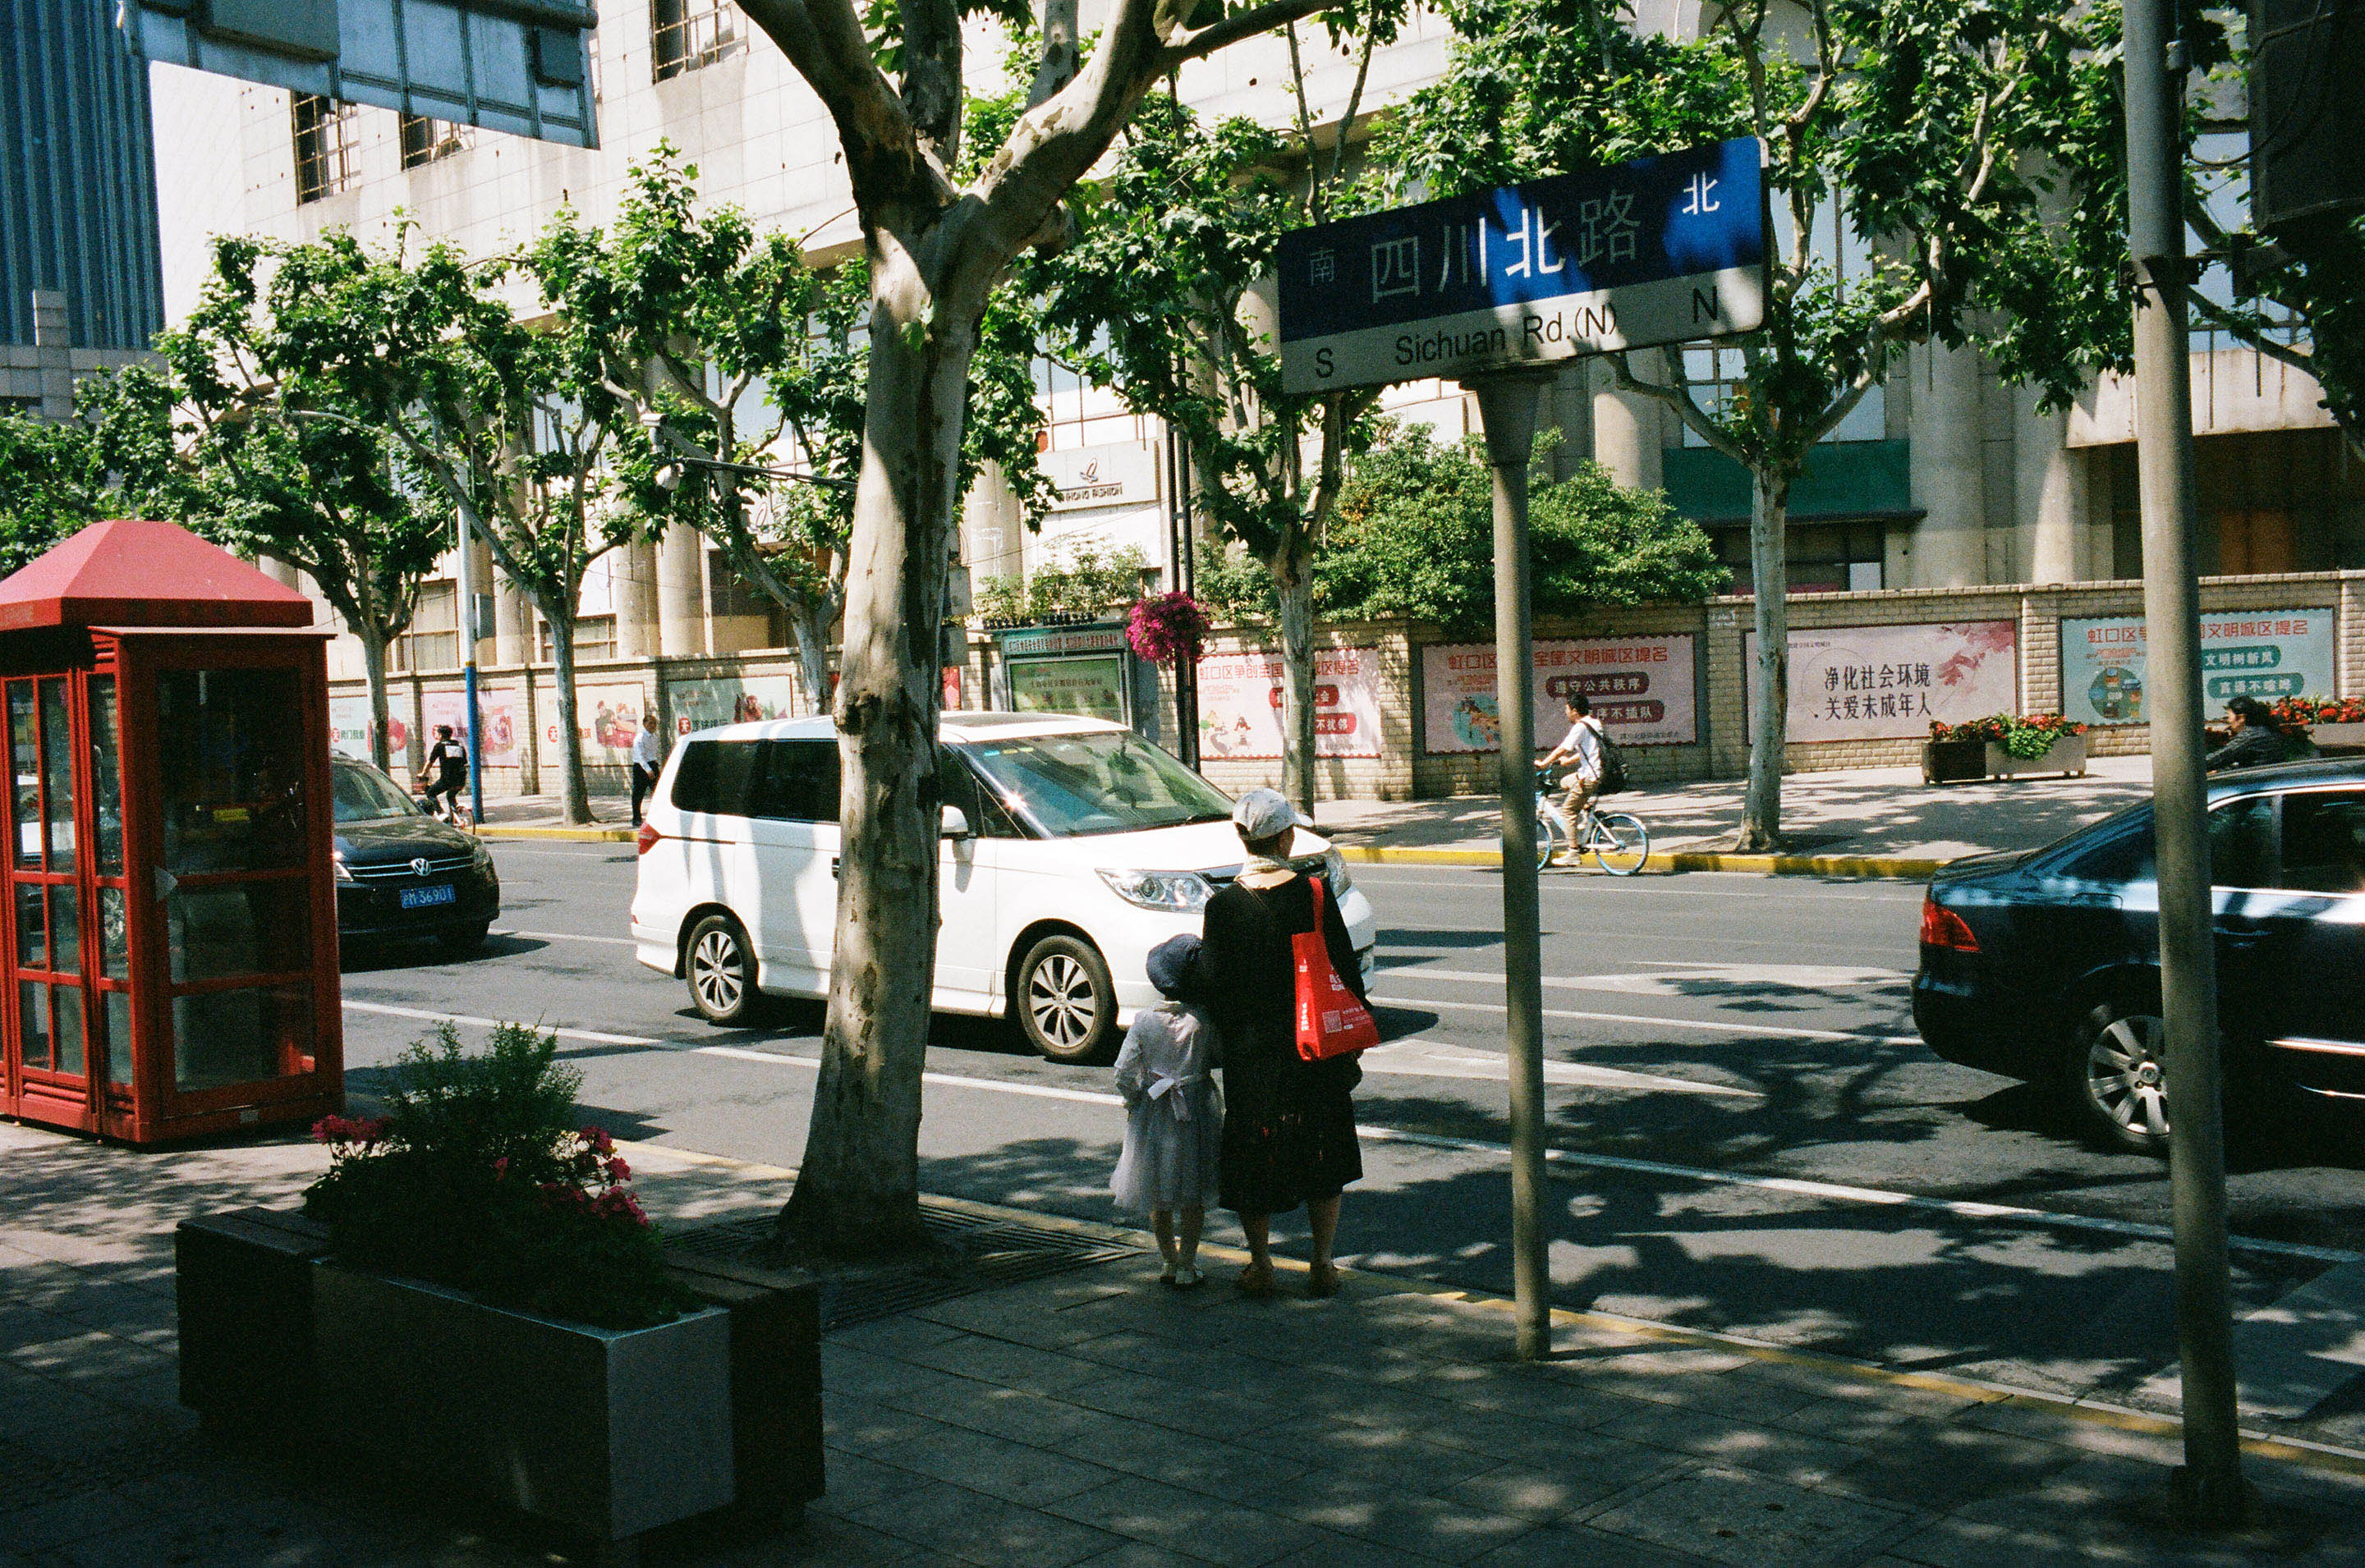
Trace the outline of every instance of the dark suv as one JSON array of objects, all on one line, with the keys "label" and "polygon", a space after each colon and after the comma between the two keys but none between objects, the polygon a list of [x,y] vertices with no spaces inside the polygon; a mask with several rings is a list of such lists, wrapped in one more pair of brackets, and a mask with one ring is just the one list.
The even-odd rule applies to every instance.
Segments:
[{"label": "dark suv", "polygon": [[[1976,857],[1948,865],[1932,882],[1923,908],[1913,1017],[1923,1040],[1945,1059],[2057,1086],[2089,1127],[2120,1148],[2164,1153],[2168,1123],[2161,1079],[2157,884],[2150,806],[2128,809],[2035,852]],[[2365,1101],[2365,760],[2265,767],[2212,776],[2207,787],[2220,1007],[2229,1103],[2256,1103],[2290,1092]]]},{"label": "dark suv", "polygon": [[426,814],[393,779],[369,764],[337,756],[331,760],[338,914],[341,938],[349,948],[362,944],[435,940],[455,953],[480,947],[500,908],[500,886],[490,856],[475,837]]}]

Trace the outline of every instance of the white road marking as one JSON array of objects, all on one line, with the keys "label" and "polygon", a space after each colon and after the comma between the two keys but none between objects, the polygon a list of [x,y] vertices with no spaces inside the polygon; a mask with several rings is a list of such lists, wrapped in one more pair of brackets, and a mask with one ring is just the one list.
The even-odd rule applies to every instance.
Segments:
[{"label": "white road marking", "polygon": [[[1666,1027],[1775,1037],[1854,1042],[1869,1045],[1922,1045],[1919,1036],[1882,1036],[1855,1032],[1588,1011],[1543,1008],[1541,1014],[1548,1018]],[[1467,1002],[1446,999],[1373,995],[1370,999],[1374,1004],[1412,1009],[1444,1009],[1502,1014],[1508,1012],[1505,1004]]]},{"label": "white road marking", "polygon": [[[1759,1176],[1550,1148],[1544,1157],[1553,1166],[1608,1170],[1764,1190],[1821,1201],[1937,1212],[1966,1219],[2003,1219],[2166,1242],[2175,1239],[2169,1227],[2107,1218],[1786,1178]],[[924,1071],[924,1083],[1108,1106],[1123,1104],[1115,1093]],[[1402,1143],[1506,1159],[1509,1148],[1500,1144],[1365,1125],[1358,1132],[1376,1141]],[[2228,1241],[2235,1249],[2343,1264],[2365,1262],[2365,1253],[2236,1236]],[[818,1070],[819,1058],[725,1046],[689,1047],[687,1053]],[[466,1015],[346,1001],[343,1006],[364,1012],[491,1028],[495,1021]],[[544,1032],[600,1043],[680,1048],[682,1043],[560,1027]]]},{"label": "white road marking", "polygon": [[[1903,983],[1911,980],[1910,971],[1860,967],[1792,964],[1716,964],[1664,962],[1650,967],[1664,972],[1541,977],[1541,984],[1550,988],[1620,992],[1643,995],[1694,997],[1699,993],[1680,989],[1686,980],[1705,980],[1737,986],[1775,987],[1804,991],[1840,990]],[[1390,966],[1382,970],[1389,979],[1501,984],[1505,978],[1502,973],[1405,966]]]},{"label": "white road marking", "polygon": [[540,940],[562,940],[629,946],[636,946],[633,938],[570,933],[561,933],[509,928],[495,928],[488,932],[489,935],[499,936],[504,935]]},{"label": "white road marking", "polygon": [[[1921,897],[1920,887],[1889,883],[1889,892],[1821,892],[1804,894],[1796,890],[1797,879],[1781,879],[1794,885],[1781,890],[1755,893],[1741,893],[1730,886],[1709,888],[1676,888],[1614,878],[1542,878],[1541,885],[1546,891],[1591,892],[1624,889],[1634,890],[1615,896],[1682,896],[1769,902],[1901,902]],[[1363,875],[1361,867],[1350,867],[1356,886],[1392,886],[1433,890],[1452,884],[1445,878],[1375,878]],[[1774,880],[1756,873],[1688,873],[1687,877],[1727,877],[1754,883]],[[1442,873],[1492,870],[1485,867],[1436,867]]]},{"label": "white road marking", "polygon": [[[524,1022],[521,1020],[501,1020],[435,1011],[347,1000],[341,1004],[348,1010],[435,1023],[445,1022],[489,1029],[503,1022]],[[531,1027],[564,1039],[575,1039],[590,1043],[648,1047],[667,1045],[666,1041],[534,1023]]]},{"label": "white road marking", "polygon": [[[1415,1038],[1392,1042],[1364,1052],[1361,1059],[1366,1070],[1395,1075],[1506,1081],[1509,1059],[1500,1053],[1474,1052],[1437,1042]],[[1545,1082],[1760,1098],[1760,1091],[1591,1065],[1547,1059],[1542,1065]]]}]

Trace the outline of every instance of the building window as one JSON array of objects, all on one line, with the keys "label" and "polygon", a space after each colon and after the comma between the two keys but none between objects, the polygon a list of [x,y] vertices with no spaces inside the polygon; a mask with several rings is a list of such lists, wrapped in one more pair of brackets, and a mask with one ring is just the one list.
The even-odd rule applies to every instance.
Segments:
[{"label": "building window", "polygon": [[353,181],[353,106],[316,95],[296,94],[292,103],[292,134],[298,204],[312,202],[350,188]]},{"label": "building window", "polygon": [[451,156],[473,145],[475,129],[419,115],[403,114],[398,117],[398,131],[401,151],[401,166],[408,171]]},{"label": "building window", "polygon": [[411,673],[452,670],[459,666],[456,586],[449,581],[425,585],[409,631],[395,638],[387,663],[391,671]]},{"label": "building window", "polygon": [[[1786,575],[1790,594],[1878,590],[1885,587],[1886,527],[1877,521],[1840,523],[1793,523],[1788,532]],[[1710,528],[1719,561],[1732,571],[1732,583],[1727,593],[1754,598],[1754,576],[1748,525]]]},{"label": "building window", "polygon": [[728,0],[651,0],[653,80],[663,81],[710,63],[733,51],[738,45],[735,8]]},{"label": "building window", "polygon": [[[579,617],[574,622],[575,657],[577,662],[606,660],[616,657],[617,637],[617,617],[613,614]],[[549,622],[538,620],[539,663],[555,663],[555,649]]]}]

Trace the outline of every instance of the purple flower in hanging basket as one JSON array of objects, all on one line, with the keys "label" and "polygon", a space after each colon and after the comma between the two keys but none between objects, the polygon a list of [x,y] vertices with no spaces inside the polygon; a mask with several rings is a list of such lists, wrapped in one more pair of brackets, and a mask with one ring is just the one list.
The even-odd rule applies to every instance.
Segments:
[{"label": "purple flower in hanging basket", "polygon": [[1136,655],[1160,666],[1175,665],[1186,659],[1196,664],[1211,624],[1205,610],[1186,593],[1178,591],[1144,598],[1132,605],[1126,629],[1129,644]]}]

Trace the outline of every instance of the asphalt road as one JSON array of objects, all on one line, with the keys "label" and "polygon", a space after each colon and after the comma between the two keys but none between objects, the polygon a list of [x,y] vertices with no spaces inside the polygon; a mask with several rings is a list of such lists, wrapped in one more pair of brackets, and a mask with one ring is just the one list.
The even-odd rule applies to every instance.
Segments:
[{"label": "asphalt road", "polygon": [[[1913,1037],[1908,1007],[1920,889],[1892,884],[1694,876],[1626,880],[1551,873],[1542,894],[1548,1092],[1558,1199],[1552,1269],[1560,1303],[2051,1390],[2124,1396],[2174,1355],[2165,1167],[2088,1146],[2047,1092],[1937,1061]],[[634,863],[628,846],[499,845],[506,913],[483,955],[456,964],[413,951],[347,958],[347,1064],[361,1092],[433,1016],[517,1019],[560,1029],[564,1054],[584,1071],[584,1101],[617,1134],[779,1165],[799,1160],[818,1054],[819,1007],[790,1005],[764,1030],[718,1031],[695,1016],[681,983],[639,967],[623,935]],[[1509,1282],[1498,879],[1483,870],[1374,866],[1357,877],[1380,913],[1380,971],[1373,989],[1388,1044],[1369,1055],[1358,1102],[1368,1174],[1345,1204],[1341,1258],[1503,1293]],[[1101,1219],[1122,1123],[1103,1069],[1054,1067],[1024,1052],[1004,1026],[947,1017],[934,1033],[922,1143],[925,1188]],[[2230,1178],[2237,1301],[2249,1311],[2365,1248],[2365,1142],[2355,1121],[2236,1134]]]}]

